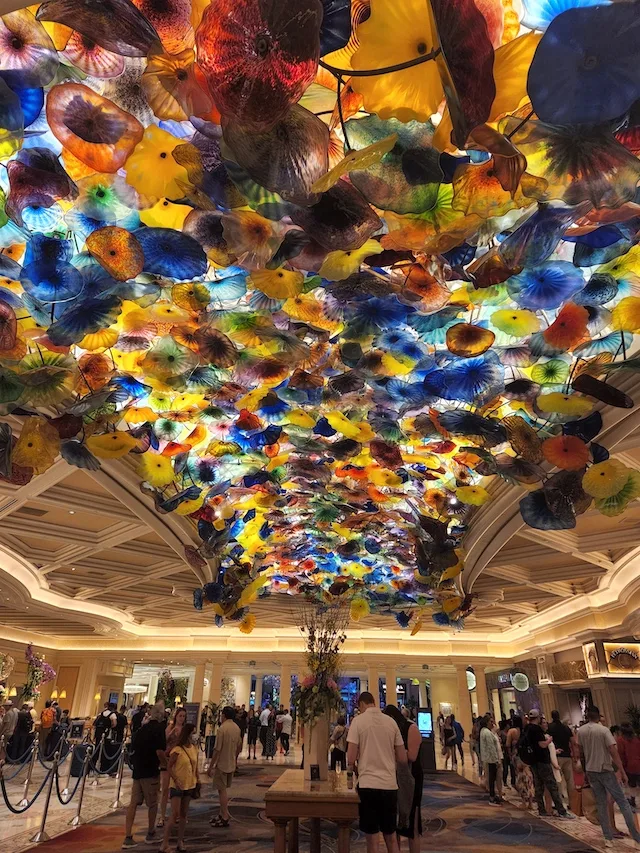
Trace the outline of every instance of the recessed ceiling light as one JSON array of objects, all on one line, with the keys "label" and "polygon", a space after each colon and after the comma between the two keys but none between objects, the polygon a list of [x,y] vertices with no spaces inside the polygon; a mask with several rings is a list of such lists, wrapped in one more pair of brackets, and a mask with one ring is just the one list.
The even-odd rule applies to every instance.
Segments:
[{"label": "recessed ceiling light", "polygon": [[68,514],[75,514],[75,511],[71,510],[67,511],[70,513]]}]

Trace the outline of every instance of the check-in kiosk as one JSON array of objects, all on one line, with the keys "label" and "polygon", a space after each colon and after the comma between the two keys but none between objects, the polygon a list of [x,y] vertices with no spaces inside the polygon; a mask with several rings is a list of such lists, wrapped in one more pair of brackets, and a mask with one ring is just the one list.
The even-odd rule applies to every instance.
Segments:
[{"label": "check-in kiosk", "polygon": [[422,743],[420,756],[424,773],[436,773],[435,744],[432,708],[419,708],[417,722],[419,730],[422,736]]}]

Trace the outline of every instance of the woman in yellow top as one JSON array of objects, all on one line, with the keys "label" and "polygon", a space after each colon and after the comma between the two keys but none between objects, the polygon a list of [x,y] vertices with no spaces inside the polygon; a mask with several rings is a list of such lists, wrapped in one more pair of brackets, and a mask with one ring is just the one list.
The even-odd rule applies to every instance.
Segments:
[{"label": "woman in yellow top", "polygon": [[200,783],[198,769],[198,750],[191,740],[195,728],[194,724],[186,723],[182,728],[179,739],[171,751],[169,759],[168,771],[170,779],[170,791],[171,814],[165,825],[163,841],[159,853],[169,853],[169,839],[172,827],[177,824],[178,828],[178,836],[177,853],[182,853],[185,849],[183,844],[188,810],[191,799]]}]

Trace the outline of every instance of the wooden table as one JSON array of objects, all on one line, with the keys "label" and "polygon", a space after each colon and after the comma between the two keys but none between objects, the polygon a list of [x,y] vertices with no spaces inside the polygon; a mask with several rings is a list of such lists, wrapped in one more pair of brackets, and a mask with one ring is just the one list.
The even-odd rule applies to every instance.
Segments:
[{"label": "wooden table", "polygon": [[288,841],[288,853],[298,853],[298,827],[300,818],[308,818],[311,822],[311,853],[320,853],[321,842],[320,835],[320,819],[335,821],[338,825],[338,844],[337,853],[348,853],[350,846],[350,826],[358,817],[358,807],[359,799],[356,790],[347,790],[346,774],[342,774],[338,786],[335,774],[330,772],[328,781],[322,782],[304,781],[304,770],[286,770],[265,794],[266,816],[274,822],[275,832],[274,853],[287,853],[287,826],[289,826]]}]

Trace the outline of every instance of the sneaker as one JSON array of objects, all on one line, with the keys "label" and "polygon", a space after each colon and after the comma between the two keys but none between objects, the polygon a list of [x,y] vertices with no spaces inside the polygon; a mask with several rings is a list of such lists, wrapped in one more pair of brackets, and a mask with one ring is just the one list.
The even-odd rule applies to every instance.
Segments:
[{"label": "sneaker", "polygon": [[538,816],[542,818],[546,818],[550,816],[549,815],[546,811],[539,811],[538,814]]},{"label": "sneaker", "polygon": [[489,800],[489,804],[494,805],[500,805],[500,802],[498,798],[491,798],[490,796]]},{"label": "sneaker", "polygon": [[559,818],[565,820],[572,820],[577,819],[577,816],[571,812],[570,811],[566,811],[565,813],[559,815]]},{"label": "sneaker", "polygon": [[155,831],[151,831],[153,832],[148,832],[145,838],[145,843],[150,844],[154,843],[156,840],[156,835]]},{"label": "sneaker", "polygon": [[130,849],[135,848],[139,845],[132,836],[127,836],[124,840],[121,846],[121,849]]}]

